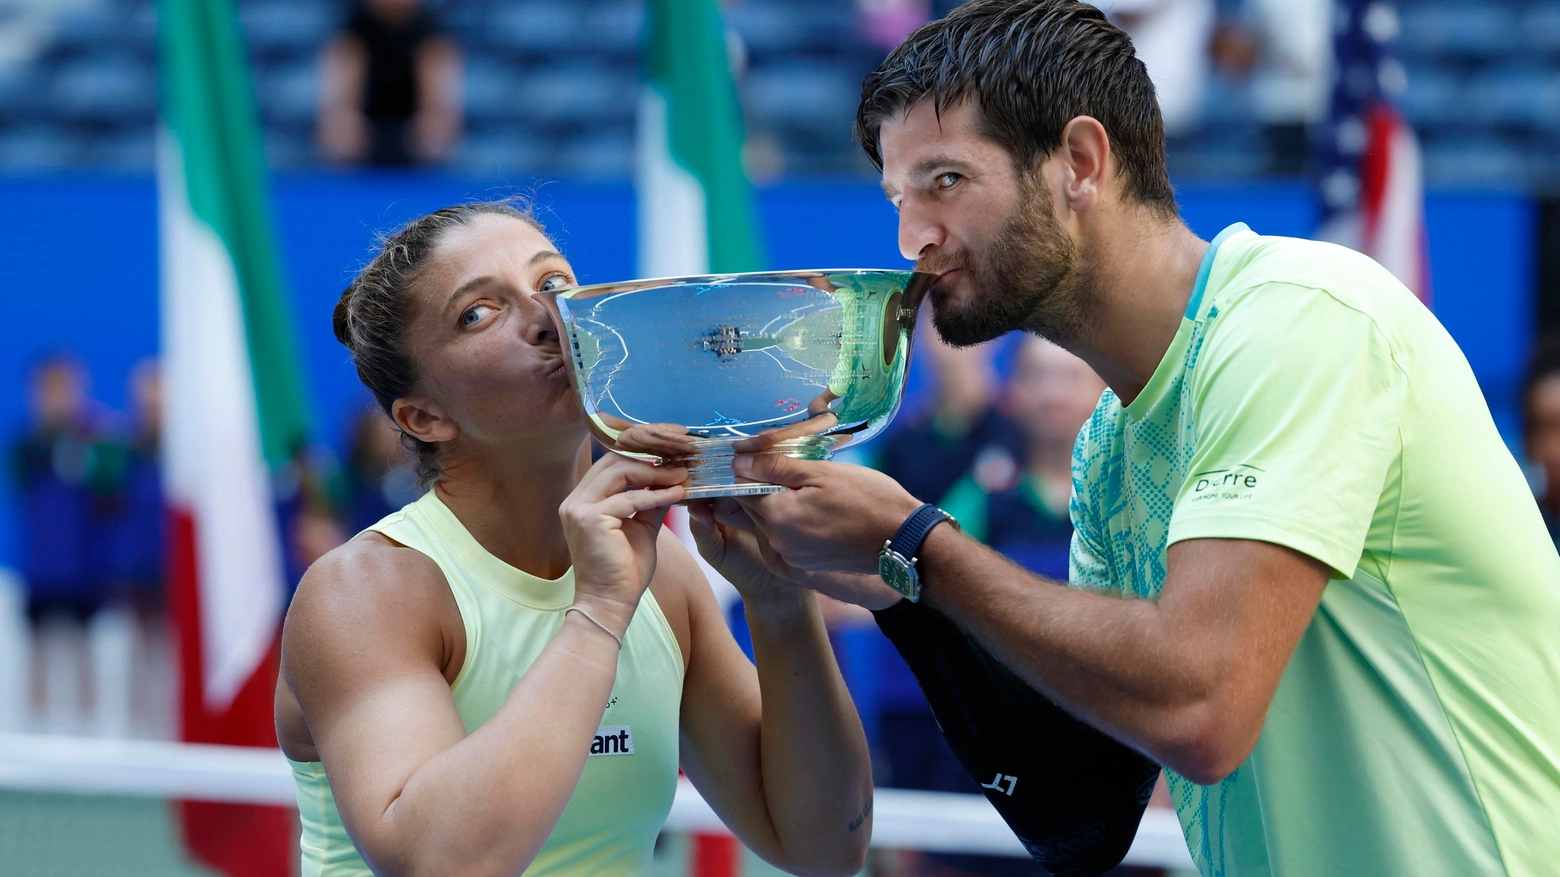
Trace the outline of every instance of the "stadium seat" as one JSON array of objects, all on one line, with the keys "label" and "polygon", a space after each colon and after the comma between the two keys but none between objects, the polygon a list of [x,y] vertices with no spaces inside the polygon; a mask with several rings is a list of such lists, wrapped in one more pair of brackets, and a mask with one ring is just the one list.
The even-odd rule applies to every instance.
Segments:
[{"label": "stadium seat", "polygon": [[339,13],[325,4],[308,0],[249,0],[240,5],[239,19],[250,50],[259,57],[278,57],[285,60],[316,53],[336,28]]},{"label": "stadium seat", "polygon": [[1473,79],[1469,85],[1465,103],[1469,121],[1483,121],[1494,124],[1520,126],[1542,130],[1560,130],[1560,73],[1551,68],[1532,65],[1522,65],[1491,70]]},{"label": "stadium seat", "polygon": [[319,85],[317,64],[311,58],[288,65],[256,71],[256,90],[264,119],[269,124],[287,125],[312,124],[317,114]]},{"label": "stadium seat", "polygon": [[1403,4],[1400,8],[1401,31],[1400,44],[1405,53],[1424,55],[1443,54],[1461,56],[1490,57],[1509,51],[1518,22],[1515,9],[1500,2],[1468,2],[1415,3]]},{"label": "stadium seat", "polygon": [[527,136],[517,130],[489,134],[474,134],[466,138],[454,159],[455,168],[468,173],[484,175],[499,172],[540,173],[549,163],[550,146],[547,141]]},{"label": "stadium seat", "polygon": [[493,9],[487,17],[485,38],[489,45],[519,55],[536,54],[557,54],[590,47],[591,41],[580,4],[557,2],[553,0],[526,0]]},{"label": "stadium seat", "polygon": [[1452,74],[1442,65],[1410,66],[1407,77],[1408,87],[1399,100],[1399,106],[1408,120],[1418,126],[1465,125],[1469,122],[1463,96],[1467,85],[1466,77]]},{"label": "stadium seat", "polygon": [[8,128],[0,133],[0,168],[29,171],[72,168],[79,165],[85,157],[81,139],[77,133],[67,128],[50,125],[31,125],[18,128]]},{"label": "stadium seat", "polygon": [[138,58],[124,55],[107,55],[81,59],[66,66],[59,72],[53,84],[52,101],[63,121],[111,123],[150,122],[156,113],[157,88],[154,70]]},{"label": "stadium seat", "polygon": [[1519,186],[1528,180],[1530,170],[1529,163],[1519,147],[1507,141],[1483,134],[1439,138],[1424,144],[1424,163],[1427,176],[1443,185]]}]

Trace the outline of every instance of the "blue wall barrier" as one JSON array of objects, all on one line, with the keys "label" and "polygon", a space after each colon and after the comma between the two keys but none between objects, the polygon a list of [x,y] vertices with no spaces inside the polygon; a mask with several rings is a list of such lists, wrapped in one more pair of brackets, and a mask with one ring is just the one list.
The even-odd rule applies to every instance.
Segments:
[{"label": "blue wall barrier", "polygon": [[[154,183],[147,177],[79,176],[0,179],[0,376],[0,439],[8,443],[25,426],[25,378],[30,365],[49,351],[72,350],[89,366],[95,396],[108,408],[123,409],[130,368],[157,350],[157,221]],[[362,174],[279,176],[273,182],[273,211],[320,440],[337,447],[351,415],[368,402],[332,332],[329,317],[340,292],[370,250],[376,233],[441,206],[463,200],[521,194],[534,198],[541,216],[585,283],[632,277],[636,261],[634,192],[626,185],[478,181],[438,176]],[[1511,193],[1432,193],[1427,208],[1436,312],[1466,352],[1506,435],[1516,436],[1516,394],[1531,335],[1534,210],[1530,200]],[[770,267],[905,267],[897,249],[894,213],[873,181],[787,182],[759,192],[766,257]],[[1315,225],[1316,209],[1309,191],[1299,184],[1182,189],[1183,216],[1197,233],[1209,239],[1227,224],[1242,220],[1263,234],[1307,236]],[[15,561],[14,514],[7,483],[0,487],[0,565]]]}]

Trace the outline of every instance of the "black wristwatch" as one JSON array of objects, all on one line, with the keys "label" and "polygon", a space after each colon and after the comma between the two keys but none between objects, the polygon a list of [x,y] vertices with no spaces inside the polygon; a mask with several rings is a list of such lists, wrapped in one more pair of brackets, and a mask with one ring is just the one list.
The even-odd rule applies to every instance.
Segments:
[{"label": "black wristwatch", "polygon": [[879,573],[884,582],[912,602],[918,602],[921,588],[919,575],[916,567],[918,551],[933,528],[946,521],[958,529],[958,523],[951,515],[930,503],[923,505],[910,515],[892,539],[887,541],[879,554]]}]

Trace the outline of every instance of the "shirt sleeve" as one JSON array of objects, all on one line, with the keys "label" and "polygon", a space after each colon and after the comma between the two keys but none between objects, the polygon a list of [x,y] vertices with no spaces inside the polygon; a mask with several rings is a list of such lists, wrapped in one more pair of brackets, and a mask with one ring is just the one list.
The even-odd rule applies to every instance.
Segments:
[{"label": "shirt sleeve", "polygon": [[1282,544],[1327,564],[1344,578],[1354,575],[1389,472],[1401,449],[1400,424],[1406,381],[1386,337],[1373,319],[1321,290],[1277,283],[1255,289],[1214,319],[1192,377],[1191,400],[1197,437],[1194,454],[1173,510],[1168,543],[1197,538],[1235,538]]}]

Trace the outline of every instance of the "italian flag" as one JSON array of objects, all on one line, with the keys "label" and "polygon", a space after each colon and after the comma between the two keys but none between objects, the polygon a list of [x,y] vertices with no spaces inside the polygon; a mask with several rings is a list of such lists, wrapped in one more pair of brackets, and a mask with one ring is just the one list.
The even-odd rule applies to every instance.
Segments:
[{"label": "italian flag", "polygon": [[[278,666],[278,635],[287,591],[280,529],[270,475],[299,448],[307,432],[306,410],[265,197],[262,147],[255,101],[232,0],[162,0],[160,11],[162,114],[158,162],[164,375],[165,490],[171,518],[170,597],[179,639],[181,726],[185,741],[275,747],[272,701]],[[285,808],[185,802],[180,816],[191,856],[228,875],[283,875],[293,871],[293,815]]]},{"label": "italian flag", "polygon": [[742,165],[742,110],[732,77],[726,32],[714,0],[647,0],[643,84],[639,105],[636,180],[639,228],[638,272],[645,277],[750,271],[762,268],[751,189]]}]

